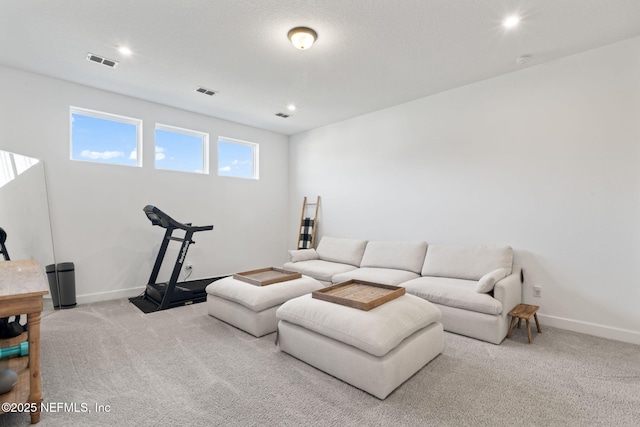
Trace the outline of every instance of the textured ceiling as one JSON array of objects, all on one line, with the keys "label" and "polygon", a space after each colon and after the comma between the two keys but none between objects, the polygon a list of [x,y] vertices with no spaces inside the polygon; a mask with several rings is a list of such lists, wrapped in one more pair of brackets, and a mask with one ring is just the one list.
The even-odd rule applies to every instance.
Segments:
[{"label": "textured ceiling", "polygon": [[[286,134],[303,131],[604,45],[640,35],[640,0],[625,0],[299,0],[0,0],[0,64]],[[287,38],[287,31],[296,26],[309,26],[318,32],[318,42],[308,51],[294,50]],[[121,62],[115,70],[85,60],[88,51]],[[518,13],[524,18],[518,29],[504,30],[499,23],[506,15]],[[299,109],[286,119],[274,116],[279,112],[287,113],[286,105],[294,102]],[[194,92],[199,85],[220,92],[212,97]],[[125,44],[135,52],[131,57],[122,57],[116,47]],[[531,55],[531,60],[523,66],[515,63],[519,55]]]}]

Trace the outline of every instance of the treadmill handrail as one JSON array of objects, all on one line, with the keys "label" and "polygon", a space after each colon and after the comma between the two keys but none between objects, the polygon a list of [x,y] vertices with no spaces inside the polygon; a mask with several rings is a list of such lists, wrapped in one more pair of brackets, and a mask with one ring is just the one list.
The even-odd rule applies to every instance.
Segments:
[{"label": "treadmill handrail", "polygon": [[158,208],[152,205],[146,205],[143,209],[148,218],[152,223],[153,225],[157,225],[163,228],[183,229],[182,230],[195,232],[212,230],[214,227],[213,225],[199,226],[192,226],[191,223],[185,224],[177,221]]}]

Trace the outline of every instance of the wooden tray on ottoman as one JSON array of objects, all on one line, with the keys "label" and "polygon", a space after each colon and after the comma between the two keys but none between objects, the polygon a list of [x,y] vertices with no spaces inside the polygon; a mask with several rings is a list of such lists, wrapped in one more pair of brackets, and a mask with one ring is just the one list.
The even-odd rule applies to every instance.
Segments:
[{"label": "wooden tray on ottoman", "polygon": [[297,279],[302,277],[302,273],[285,270],[273,267],[260,269],[237,273],[233,275],[234,279],[242,281],[258,286],[264,286],[286,281]]},{"label": "wooden tray on ottoman", "polygon": [[349,280],[349,281],[338,284],[313,292],[311,297],[355,308],[366,311],[370,310],[405,294],[405,288],[357,280]]}]

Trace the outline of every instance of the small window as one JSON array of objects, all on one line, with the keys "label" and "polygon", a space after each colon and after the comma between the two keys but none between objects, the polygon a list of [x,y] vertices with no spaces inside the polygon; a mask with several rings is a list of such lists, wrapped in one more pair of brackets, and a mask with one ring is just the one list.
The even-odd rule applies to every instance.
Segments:
[{"label": "small window", "polygon": [[70,107],[71,125],[71,159],[85,161],[132,166],[142,166],[141,150],[142,146],[142,120],[75,107]]},{"label": "small window", "polygon": [[209,134],[195,131],[166,125],[156,124],[155,135],[155,168],[158,169],[208,174],[209,170],[208,154]]},{"label": "small window", "polygon": [[259,179],[258,154],[258,144],[229,138],[220,138],[218,141],[218,176],[225,176],[252,179]]}]

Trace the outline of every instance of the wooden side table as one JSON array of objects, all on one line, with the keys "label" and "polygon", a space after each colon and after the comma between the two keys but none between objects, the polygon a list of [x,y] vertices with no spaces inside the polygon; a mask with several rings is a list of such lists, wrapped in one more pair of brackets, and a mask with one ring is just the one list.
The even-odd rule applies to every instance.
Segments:
[{"label": "wooden side table", "polygon": [[528,336],[529,343],[532,343],[532,338],[529,321],[532,316],[534,317],[538,333],[541,333],[541,329],[538,320],[537,315],[537,311],[539,308],[539,306],[523,304],[519,304],[508,313],[512,317],[508,333],[506,338],[510,338],[516,319],[518,320],[518,328],[520,328],[522,318],[526,320],[526,324]]},{"label": "wooden side table", "polygon": [[[43,399],[40,369],[40,325],[43,306],[42,296],[49,291],[40,267],[35,260],[21,260],[17,261],[6,261],[0,262],[0,317],[7,317],[16,315],[27,314],[28,331],[18,337],[7,340],[1,344],[12,347],[27,338],[29,345],[29,355],[18,358],[4,359],[0,361],[0,368],[15,370],[19,378],[18,382],[13,390],[0,396],[0,402],[35,404],[37,409],[30,414],[32,424],[38,423],[40,419],[40,405]],[[0,409],[0,416],[4,412]]]}]

